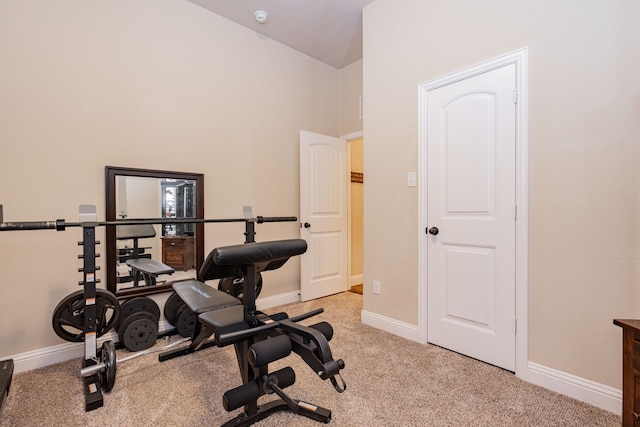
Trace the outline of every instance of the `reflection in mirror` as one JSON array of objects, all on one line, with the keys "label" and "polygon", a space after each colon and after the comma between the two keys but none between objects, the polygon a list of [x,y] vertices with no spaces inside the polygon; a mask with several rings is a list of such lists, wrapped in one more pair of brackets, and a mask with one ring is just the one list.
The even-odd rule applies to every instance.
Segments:
[{"label": "reflection in mirror", "polygon": [[[147,224],[116,227],[117,252],[116,271],[118,290],[141,286],[152,286],[165,283],[170,279],[177,280],[196,277],[194,267],[195,253],[194,236],[195,224]],[[195,214],[195,192],[196,182],[192,180],[127,176],[116,176],[116,210],[119,219],[161,218],[166,219],[178,219],[193,218]]]},{"label": "reflection in mirror", "polygon": [[[202,262],[203,224],[161,224],[127,225],[107,228],[107,288],[121,296],[165,292],[174,281],[196,277],[196,270]],[[107,221],[158,218],[166,219],[203,218],[203,175],[141,169],[107,167],[105,171],[107,193]]]},{"label": "reflection in mirror", "polygon": [[[186,180],[166,179],[161,179],[162,195],[162,218],[166,219],[171,218],[191,218],[195,216],[195,194],[196,182],[193,180]],[[194,236],[195,224],[163,224],[162,236]]]}]

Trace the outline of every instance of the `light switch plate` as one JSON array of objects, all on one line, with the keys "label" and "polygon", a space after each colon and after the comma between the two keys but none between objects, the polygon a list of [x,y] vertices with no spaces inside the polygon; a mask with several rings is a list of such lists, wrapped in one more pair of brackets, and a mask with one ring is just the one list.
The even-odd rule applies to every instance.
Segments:
[{"label": "light switch plate", "polygon": [[416,172],[408,172],[407,179],[407,186],[410,187],[415,187],[416,185]]}]

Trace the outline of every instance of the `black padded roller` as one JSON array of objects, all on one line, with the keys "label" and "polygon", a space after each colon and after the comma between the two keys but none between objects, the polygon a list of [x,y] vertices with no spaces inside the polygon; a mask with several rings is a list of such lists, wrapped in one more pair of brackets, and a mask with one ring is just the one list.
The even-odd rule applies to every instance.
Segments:
[{"label": "black padded roller", "polygon": [[292,385],[295,383],[295,371],[290,367],[286,367],[281,369],[270,374],[267,380],[264,385],[266,393],[271,393],[270,387],[270,383],[275,383],[279,388],[283,389]]},{"label": "black padded roller", "polygon": [[223,407],[229,412],[255,401],[261,396],[258,384],[254,381],[242,385],[233,389],[226,391],[223,396]]},{"label": "black padded roller", "polygon": [[264,366],[270,363],[288,356],[292,350],[291,342],[288,336],[284,335],[279,335],[279,336],[261,341],[254,344],[248,349],[247,357],[250,364],[255,367],[259,367]]},{"label": "black padded roller", "polygon": [[317,330],[324,335],[328,342],[332,339],[334,331],[333,330],[332,326],[328,323],[323,321],[313,325],[310,325],[310,327]]}]

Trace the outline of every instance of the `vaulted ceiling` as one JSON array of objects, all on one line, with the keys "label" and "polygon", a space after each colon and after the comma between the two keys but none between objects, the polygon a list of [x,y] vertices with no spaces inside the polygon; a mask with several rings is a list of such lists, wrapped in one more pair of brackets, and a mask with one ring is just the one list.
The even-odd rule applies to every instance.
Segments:
[{"label": "vaulted ceiling", "polygon": [[[292,48],[339,69],[362,58],[362,8],[375,0],[188,0],[193,3]],[[266,11],[269,17],[263,24],[256,21],[255,11]]]}]

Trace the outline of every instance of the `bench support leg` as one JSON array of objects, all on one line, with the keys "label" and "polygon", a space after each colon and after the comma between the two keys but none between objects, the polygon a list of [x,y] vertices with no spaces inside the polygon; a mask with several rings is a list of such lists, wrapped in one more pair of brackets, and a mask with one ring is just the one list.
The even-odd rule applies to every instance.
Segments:
[{"label": "bench support leg", "polygon": [[205,341],[214,333],[214,329],[209,327],[201,322],[197,322],[194,331],[194,335],[190,345],[167,351],[159,354],[159,361],[161,362],[192,353],[198,350],[210,347],[215,346],[215,342],[213,340],[209,341]]},{"label": "bench support leg", "polygon": [[233,426],[240,427],[249,426],[278,412],[290,411],[302,416],[324,423],[329,423],[331,419],[331,411],[325,408],[319,407],[302,401],[294,400],[297,405],[298,410],[293,410],[288,403],[283,400],[276,400],[259,406],[255,414],[251,415],[244,413],[222,425],[224,427],[229,427]]}]

